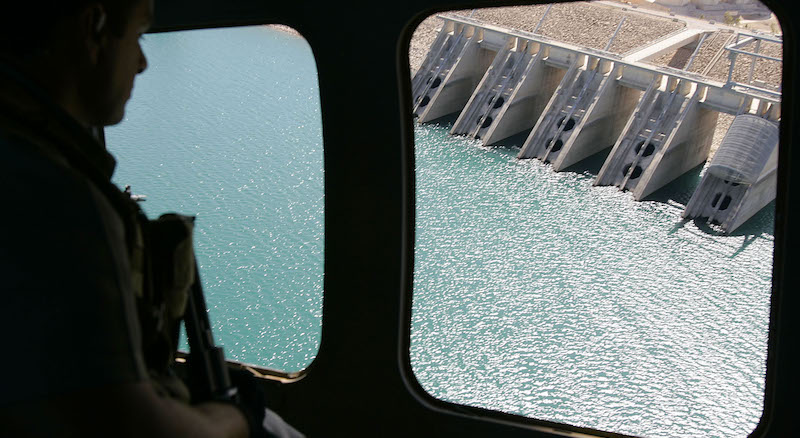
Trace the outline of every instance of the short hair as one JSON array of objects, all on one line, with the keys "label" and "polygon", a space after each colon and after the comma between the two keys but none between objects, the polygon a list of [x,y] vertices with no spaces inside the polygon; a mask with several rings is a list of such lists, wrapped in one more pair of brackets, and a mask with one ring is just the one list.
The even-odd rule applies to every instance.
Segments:
[{"label": "short hair", "polygon": [[0,53],[23,55],[33,53],[47,48],[51,41],[54,28],[61,19],[77,13],[87,6],[93,4],[101,4],[106,10],[106,24],[111,32],[117,36],[122,36],[131,11],[135,5],[144,0],[11,0],[11,5],[5,6],[0,21]]}]

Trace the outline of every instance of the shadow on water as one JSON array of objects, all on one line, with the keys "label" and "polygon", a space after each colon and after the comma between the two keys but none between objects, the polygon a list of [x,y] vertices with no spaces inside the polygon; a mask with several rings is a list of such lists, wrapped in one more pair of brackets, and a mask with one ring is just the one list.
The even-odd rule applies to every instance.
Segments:
[{"label": "shadow on water", "polygon": [[688,204],[701,179],[701,173],[703,166],[702,164],[690,170],[674,180],[668,183],[645,198],[645,200],[666,203],[672,205],[680,205],[682,209]]},{"label": "shadow on water", "polygon": [[564,171],[576,173],[584,175],[593,179],[597,177],[601,169],[611,150],[611,146],[610,146],[566,168]]},{"label": "shadow on water", "polygon": [[515,150],[515,155],[522,148],[530,133],[530,129],[520,132],[504,139],[494,144],[490,145],[490,147],[505,149],[511,149]]},{"label": "shadow on water", "polygon": [[[737,253],[742,250],[754,240],[766,235],[772,236],[774,228],[774,200],[759,211],[738,228],[731,233],[725,233],[720,227],[708,223],[705,218],[690,219],[698,229],[711,236],[742,236],[746,237],[742,247]],[[701,180],[701,173],[704,166],[700,165],[669,183],[646,198],[647,201],[661,202],[682,210],[686,207]],[[686,219],[677,223],[670,232],[673,233],[682,228],[690,220]]]},{"label": "shadow on water", "polygon": [[721,236],[744,237],[739,248],[734,251],[729,258],[734,258],[745,250],[749,246],[760,239],[772,240],[774,220],[774,201],[763,208],[747,221],[731,233],[726,233],[717,226],[709,224],[704,218],[698,218],[692,220],[695,225],[698,229],[711,236]]},{"label": "shadow on water", "polygon": [[[570,172],[592,178],[597,176],[611,149],[610,146],[598,152],[563,170],[563,172]],[[515,156],[519,153],[529,136],[531,130],[528,129],[488,146],[495,149],[507,151]]]},{"label": "shadow on water", "polygon": [[[610,146],[598,152],[563,170],[563,172],[569,172],[593,179],[597,176],[611,149]],[[489,146],[491,148],[505,152],[516,157],[524,145],[530,134],[530,128],[509,137]]]},{"label": "shadow on water", "polygon": [[684,229],[687,223],[692,222],[703,237],[710,239],[717,237],[744,237],[740,246],[728,257],[732,259],[739,255],[753,243],[759,240],[773,241],[774,217],[774,200],[754,215],[738,228],[731,233],[726,233],[717,225],[708,224],[707,218],[683,219],[675,224],[668,234],[673,234]]},{"label": "shadow on water", "polygon": [[[447,129],[448,133],[452,128],[460,113],[455,112],[424,123],[426,125],[434,126]],[[419,125],[423,125],[418,121],[415,117],[415,123]]]}]

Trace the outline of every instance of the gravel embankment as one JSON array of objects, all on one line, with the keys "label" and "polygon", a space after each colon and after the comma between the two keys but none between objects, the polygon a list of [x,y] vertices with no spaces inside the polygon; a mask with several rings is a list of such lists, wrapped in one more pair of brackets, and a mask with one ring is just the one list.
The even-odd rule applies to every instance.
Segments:
[{"label": "gravel embankment", "polygon": [[[688,70],[694,73],[702,73],[714,59],[717,54],[723,47],[726,42],[733,34],[731,31],[725,30],[716,32],[706,37],[699,49],[692,64]],[[691,56],[694,52],[694,47],[683,47],[673,52],[664,54],[647,62],[657,66],[667,66],[679,69],[683,69]]]},{"label": "gravel embankment", "polygon": [[[684,23],[640,14],[632,10],[624,11],[619,8],[589,3],[554,4],[537,33],[546,37],[581,46],[601,49],[605,47],[622,18],[626,20],[610,48],[611,53],[621,54],[658,39],[684,27]],[[455,11],[451,13],[476,19],[503,27],[531,32],[535,29],[547,9],[546,4],[532,6],[505,7]],[[727,80],[730,61],[727,53],[717,56],[732,35],[732,30],[719,30],[705,39],[689,71],[694,73],[705,74],[710,78],[721,81]],[[419,68],[441,25],[441,20],[432,15],[424,20],[416,30],[412,38],[409,56],[412,72]],[[776,87],[781,83],[781,62],[757,59],[753,79]],[[682,48],[649,61],[652,65],[683,68],[693,52],[692,48]],[[734,80],[745,83],[749,74],[751,61],[745,56],[739,55],[734,72]],[[771,56],[782,57],[782,45],[763,41],[760,52]]]},{"label": "gravel embankment", "polygon": [[[727,81],[731,61],[723,46],[732,42],[731,38],[735,34],[730,30],[720,30],[706,38],[701,46],[689,71],[707,76],[711,79],[723,82]],[[769,85],[767,88],[776,87],[781,84],[782,63],[777,61],[757,59],[753,74],[753,80],[762,82]],[[682,48],[674,52],[663,55],[650,61],[653,65],[666,66],[683,69],[694,49]],[[752,57],[738,54],[733,75],[733,81],[746,83],[749,75],[752,62]],[[759,53],[769,56],[782,58],[782,44],[762,41]],[[756,51],[754,42],[742,47],[749,51]]]},{"label": "gravel embankment", "polygon": [[410,42],[409,53],[409,60],[412,74],[418,70],[424,60],[428,50],[435,40],[438,32],[442,25],[443,21],[434,15],[424,19],[415,30]]},{"label": "gravel embankment", "polygon": [[[781,83],[782,67],[782,62],[760,59],[756,59],[755,67],[753,73],[753,81],[760,81],[773,86],[779,86]],[[747,82],[752,62],[752,57],[739,54],[736,60],[733,76],[733,81],[745,83]],[[717,63],[713,65],[707,75],[710,78],[726,82],[731,62],[727,53],[720,57]],[[782,45],[780,44],[762,41],[759,53],[769,56],[782,58]],[[755,43],[751,43],[741,49],[751,51],[755,51]]]},{"label": "gravel embankment", "polygon": [[[621,20],[625,17],[625,22],[608,50],[613,53],[621,54],[655,40],[684,27],[684,23],[645,15],[608,6],[588,3],[554,4],[538,31],[542,36],[556,40],[581,46],[599,49],[604,49]],[[544,14],[547,5],[489,8],[451,12],[459,15],[466,16],[503,27],[530,32],[534,30]],[[442,21],[433,16],[423,21],[413,35],[410,50],[410,62],[412,71],[416,70],[421,64],[428,49],[433,42]]]}]

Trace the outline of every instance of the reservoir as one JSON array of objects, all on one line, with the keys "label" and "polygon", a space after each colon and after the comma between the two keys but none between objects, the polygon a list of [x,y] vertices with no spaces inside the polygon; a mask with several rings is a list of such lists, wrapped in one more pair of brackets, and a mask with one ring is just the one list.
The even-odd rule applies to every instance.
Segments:
[{"label": "reservoir", "polygon": [[[774,215],[771,203],[731,235],[679,217],[703,171],[698,168],[639,203],[614,187],[591,186],[605,156],[594,157],[558,174],[538,160],[517,160],[518,143],[489,147],[448,134],[452,119],[415,126],[416,216],[411,355],[415,375],[426,391],[443,400],[608,431],[652,437],[707,436],[744,437],[755,427],[762,412],[772,264]],[[312,363],[320,342],[324,265],[324,185],[322,129],[316,71],[311,51],[303,39],[265,26],[150,35],[142,44],[151,67],[138,78],[123,124],[106,130],[109,148],[119,161],[114,181],[148,197],[143,206],[150,218],[171,210],[197,216],[196,247],[216,338],[231,359],[287,371],[298,371]]]}]

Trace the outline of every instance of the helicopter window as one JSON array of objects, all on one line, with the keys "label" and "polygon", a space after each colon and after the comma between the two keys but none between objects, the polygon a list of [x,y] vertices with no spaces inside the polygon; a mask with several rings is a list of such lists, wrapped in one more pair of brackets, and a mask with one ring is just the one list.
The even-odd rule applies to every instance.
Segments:
[{"label": "helicopter window", "polygon": [[225,348],[226,358],[283,371],[300,371],[309,365],[319,349],[322,307],[324,222],[323,149],[316,63],[306,41],[290,29],[254,25],[250,27],[187,31],[148,35],[141,43],[150,67],[138,77],[123,123],[105,130],[108,147],[119,161],[114,180],[119,186],[130,185],[132,194],[147,196],[141,205],[150,218],[173,211],[196,216],[195,246],[216,341]]},{"label": "helicopter window", "polygon": [[782,57],[781,27],[770,11],[758,2],[694,2],[679,9],[658,1],[571,3],[450,11],[427,17],[414,31],[409,50],[415,140],[415,237],[410,361],[416,379],[428,393],[439,400],[595,430],[641,436],[747,436],[759,423],[763,410],[771,290]]}]

